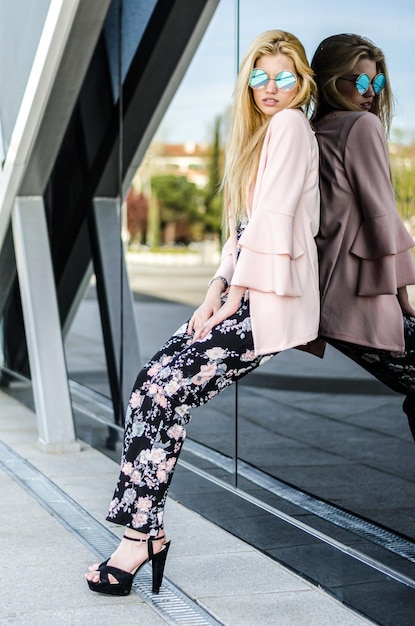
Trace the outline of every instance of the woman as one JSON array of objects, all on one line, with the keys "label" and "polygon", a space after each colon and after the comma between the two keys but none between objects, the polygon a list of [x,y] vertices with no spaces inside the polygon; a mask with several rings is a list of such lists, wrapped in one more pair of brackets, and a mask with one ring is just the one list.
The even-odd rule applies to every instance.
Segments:
[{"label": "woman", "polygon": [[380,49],[367,39],[357,35],[341,34],[326,38],[317,48],[312,63],[318,88],[318,104],[312,117],[320,150],[321,223],[317,241],[320,269],[321,313],[320,333],[328,342],[366,369],[392,389],[407,396],[403,407],[408,416],[412,432],[415,438],[415,319],[415,312],[408,300],[407,285],[415,283],[415,269],[410,250],[414,243],[398,215],[391,181],[388,151],[385,139],[390,126],[392,97],[384,55]]},{"label": "woman", "polygon": [[230,236],[224,247],[221,264],[209,285],[204,302],[139,373],[127,410],[123,457],[120,476],[107,519],[126,527],[124,538],[110,559],[101,565],[93,565],[86,577],[92,591],[116,595],[129,594],[135,573],[149,559],[153,566],[153,592],[158,593],[169,545],[163,527],[163,511],[168,489],[184,438],[191,408],[199,406],[282,350],[308,343],[317,336],[319,313],[317,251],[314,238],[318,231],[319,207],[317,142],[302,108],[308,106],[315,92],[315,84],[301,43],[291,34],[277,30],[263,33],[253,41],[241,65],[234,96],[231,129],[224,176],[224,196]]}]

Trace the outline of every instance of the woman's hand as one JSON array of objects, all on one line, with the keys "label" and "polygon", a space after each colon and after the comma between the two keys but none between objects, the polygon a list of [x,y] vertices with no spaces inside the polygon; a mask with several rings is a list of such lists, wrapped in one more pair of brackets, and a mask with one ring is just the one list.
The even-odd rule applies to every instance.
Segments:
[{"label": "woman's hand", "polygon": [[189,322],[187,331],[189,335],[194,333],[203,326],[203,324],[215,314],[217,310],[219,310],[221,306],[221,299],[220,294],[217,297],[207,296],[202,304],[196,309],[191,318]]},{"label": "woman's hand", "polygon": [[193,314],[189,322],[187,331],[189,335],[193,334],[196,331],[213,315],[219,310],[222,304],[221,297],[223,290],[223,283],[219,280],[215,280],[210,284],[203,302]]},{"label": "woman's hand", "polygon": [[399,303],[401,307],[402,311],[413,317],[415,317],[415,309],[410,305],[407,289],[406,287],[400,287],[402,288],[398,288],[398,293],[397,295]]},{"label": "woman's hand", "polygon": [[215,326],[235,313],[238,309],[246,288],[233,285],[230,287],[228,296],[224,304],[214,309],[210,306],[210,313],[208,316],[210,302],[208,298],[209,294],[202,305],[195,312],[190,321],[188,331],[190,335],[194,329],[194,334],[192,339],[192,343],[204,338],[211,330]]}]

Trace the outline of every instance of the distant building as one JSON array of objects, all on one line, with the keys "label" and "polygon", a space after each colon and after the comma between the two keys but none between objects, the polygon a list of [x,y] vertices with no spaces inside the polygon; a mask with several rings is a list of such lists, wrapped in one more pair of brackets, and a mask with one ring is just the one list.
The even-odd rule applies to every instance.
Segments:
[{"label": "distant building", "polygon": [[179,176],[185,176],[189,181],[194,183],[199,188],[204,188],[208,182],[209,174],[210,150],[208,144],[197,144],[193,142],[188,142],[184,144],[167,144],[155,143],[151,144],[144,160],[132,182],[133,185],[136,190],[141,190],[145,188],[146,182],[152,176],[171,174]]}]

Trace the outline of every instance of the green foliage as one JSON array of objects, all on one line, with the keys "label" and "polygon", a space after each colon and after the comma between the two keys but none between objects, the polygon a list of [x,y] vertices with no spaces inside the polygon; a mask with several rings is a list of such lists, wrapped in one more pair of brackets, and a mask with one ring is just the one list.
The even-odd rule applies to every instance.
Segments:
[{"label": "green foliage", "polygon": [[172,222],[184,218],[192,224],[200,219],[200,209],[203,199],[203,194],[194,183],[190,182],[185,176],[167,175],[152,176],[151,180],[151,185],[152,191],[158,199],[160,208],[160,218],[162,223]]},{"label": "green foliage", "polygon": [[397,208],[403,220],[409,221],[415,217],[415,169],[414,146],[399,146],[399,154],[391,155],[391,160],[392,178],[394,186]]},{"label": "green foliage", "polygon": [[[157,205],[151,212],[152,218],[150,226],[150,236],[147,241],[152,248],[160,243],[162,232],[164,243],[189,243],[194,240],[200,239],[201,223],[203,216],[203,205],[204,193],[184,176],[176,176],[172,174],[154,176],[151,179],[151,185],[153,202],[156,201]],[[157,233],[156,224],[158,228]]]},{"label": "green foliage", "polygon": [[[166,173],[159,167],[160,174],[151,173],[150,160],[147,165],[145,190],[142,195],[146,202],[145,220],[144,224],[136,199],[130,194],[128,208],[130,212],[129,219],[134,238],[141,242],[145,236],[145,242],[152,249],[158,246],[178,243],[187,244],[193,241],[201,241],[210,236],[215,236],[221,233],[222,221],[222,196],[220,188],[223,166],[223,153],[220,135],[221,117],[215,119],[214,134],[209,151],[201,152],[199,148],[198,164],[192,166],[200,171],[201,176],[195,179],[202,180],[208,173],[208,180],[203,190],[185,176],[172,173]],[[163,170],[171,169],[172,162]],[[192,169],[191,163],[187,168]]]},{"label": "green foliage", "polygon": [[214,134],[214,138],[209,168],[209,178],[205,193],[205,204],[206,208],[205,219],[205,231],[212,233],[221,233],[222,219],[222,209],[223,199],[220,190],[222,165],[221,161],[220,130],[221,119],[218,116],[215,121]]}]

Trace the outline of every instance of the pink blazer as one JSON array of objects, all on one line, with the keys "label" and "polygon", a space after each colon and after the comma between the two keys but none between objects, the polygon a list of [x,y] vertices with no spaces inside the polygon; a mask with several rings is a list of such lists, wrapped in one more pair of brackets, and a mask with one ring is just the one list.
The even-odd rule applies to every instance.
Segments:
[{"label": "pink blazer", "polygon": [[[221,264],[216,273],[227,278],[229,284],[243,286],[249,289],[251,320],[256,355],[274,353],[308,343],[317,337],[319,322],[319,288],[317,251],[314,239],[318,231],[319,221],[318,150],[316,139],[304,114],[300,110],[285,109],[273,116],[264,140],[255,184],[251,194],[251,206],[247,207],[249,221],[237,245],[235,228],[231,228],[231,235],[223,248]],[[240,250],[237,262],[237,246]]]}]

